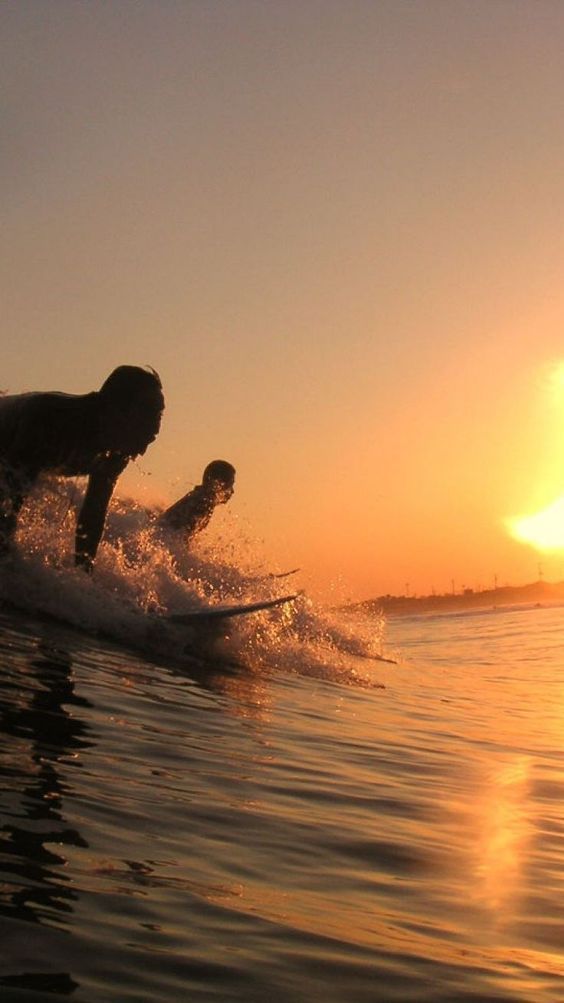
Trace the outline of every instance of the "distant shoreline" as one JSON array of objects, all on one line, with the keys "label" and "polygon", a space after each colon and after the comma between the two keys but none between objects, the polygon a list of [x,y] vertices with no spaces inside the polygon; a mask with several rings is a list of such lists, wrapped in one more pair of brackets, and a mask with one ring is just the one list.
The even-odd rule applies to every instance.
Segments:
[{"label": "distant shoreline", "polygon": [[384,595],[358,603],[346,605],[347,610],[375,614],[384,613],[391,616],[396,616],[421,613],[451,612],[484,608],[485,609],[523,604],[539,604],[564,602],[564,582],[553,583],[539,581],[523,586],[507,586],[478,591],[467,589],[460,593],[420,596],[404,596]]}]

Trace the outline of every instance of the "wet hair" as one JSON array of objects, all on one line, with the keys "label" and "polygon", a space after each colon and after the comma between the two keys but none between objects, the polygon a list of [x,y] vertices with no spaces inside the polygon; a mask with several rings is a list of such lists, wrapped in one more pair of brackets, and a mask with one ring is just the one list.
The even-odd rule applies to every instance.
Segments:
[{"label": "wet hair", "polygon": [[203,483],[206,484],[212,481],[219,482],[226,485],[232,485],[235,477],[236,472],[234,466],[227,461],[221,460],[214,460],[207,465],[203,473]]},{"label": "wet hair", "polygon": [[123,365],[116,368],[104,382],[99,392],[104,399],[118,401],[122,399],[129,400],[133,398],[144,399],[154,404],[161,412],[164,407],[164,398],[160,378],[154,369],[127,365]]}]

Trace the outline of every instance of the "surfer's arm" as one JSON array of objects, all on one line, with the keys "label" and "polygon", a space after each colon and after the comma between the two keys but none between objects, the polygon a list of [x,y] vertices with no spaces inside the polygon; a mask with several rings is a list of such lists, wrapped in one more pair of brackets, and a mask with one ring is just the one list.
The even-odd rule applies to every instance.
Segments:
[{"label": "surfer's arm", "polygon": [[115,485],[117,478],[127,464],[127,458],[109,458],[91,473],[83,503],[78,517],[77,524],[75,546],[75,564],[81,567],[87,572],[91,572],[103,531],[107,510]]}]

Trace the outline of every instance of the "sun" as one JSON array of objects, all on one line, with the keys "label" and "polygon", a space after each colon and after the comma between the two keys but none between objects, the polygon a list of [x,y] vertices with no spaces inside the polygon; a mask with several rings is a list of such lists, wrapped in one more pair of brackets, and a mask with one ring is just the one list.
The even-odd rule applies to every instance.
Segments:
[{"label": "sun", "polygon": [[[550,414],[554,430],[553,439],[553,455],[545,472],[544,495],[549,497],[562,489],[562,471],[564,434],[564,360],[560,359],[543,366],[539,373],[539,386]],[[543,553],[564,551],[564,494],[560,494],[550,503],[536,513],[504,519],[506,529],[513,538],[532,547]]]},{"label": "sun", "polygon": [[514,538],[522,542],[529,544],[542,552],[564,551],[564,494],[541,511],[533,515],[506,520],[509,531]]}]

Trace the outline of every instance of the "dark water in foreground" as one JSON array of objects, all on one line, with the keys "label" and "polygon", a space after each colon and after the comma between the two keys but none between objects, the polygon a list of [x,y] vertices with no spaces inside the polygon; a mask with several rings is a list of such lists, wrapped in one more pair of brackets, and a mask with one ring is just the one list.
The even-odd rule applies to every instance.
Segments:
[{"label": "dark water in foreground", "polygon": [[400,665],[378,665],[374,675],[386,689],[277,668],[223,670],[218,665],[193,676],[164,661],[151,661],[78,631],[0,608],[0,1000],[72,999],[78,1001],[268,1001],[272,1003],[405,1001],[564,1001],[564,609],[543,609],[392,621],[387,626],[387,646],[399,650]]}]

